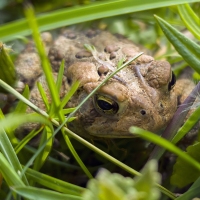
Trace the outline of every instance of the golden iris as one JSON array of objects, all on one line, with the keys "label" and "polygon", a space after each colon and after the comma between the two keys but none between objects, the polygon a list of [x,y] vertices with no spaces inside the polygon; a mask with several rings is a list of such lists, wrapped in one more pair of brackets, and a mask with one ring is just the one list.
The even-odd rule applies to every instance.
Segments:
[{"label": "golden iris", "polygon": [[95,95],[95,105],[97,106],[95,106],[99,111],[104,113],[105,114],[112,115],[117,113],[119,109],[119,107],[117,103],[112,99],[106,96],[101,95],[97,94],[99,95]]}]

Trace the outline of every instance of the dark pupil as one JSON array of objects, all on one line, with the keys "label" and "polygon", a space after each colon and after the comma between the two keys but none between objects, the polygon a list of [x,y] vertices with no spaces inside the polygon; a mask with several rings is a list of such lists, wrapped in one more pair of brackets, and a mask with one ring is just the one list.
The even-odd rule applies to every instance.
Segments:
[{"label": "dark pupil", "polygon": [[99,107],[103,110],[111,110],[113,107],[113,105],[107,102],[102,100],[98,100],[97,102]]},{"label": "dark pupil", "polygon": [[170,82],[169,81],[168,90],[170,91],[172,89],[176,82],[176,77],[174,73],[172,71],[172,78]]}]

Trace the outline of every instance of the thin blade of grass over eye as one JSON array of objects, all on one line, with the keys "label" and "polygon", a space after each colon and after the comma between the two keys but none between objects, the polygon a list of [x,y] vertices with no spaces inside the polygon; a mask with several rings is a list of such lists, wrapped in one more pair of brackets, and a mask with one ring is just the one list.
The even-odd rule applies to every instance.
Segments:
[{"label": "thin blade of grass over eye", "polygon": [[80,108],[90,97],[94,95],[97,90],[98,92],[98,89],[104,85],[107,81],[121,70],[131,63],[131,62],[135,60],[143,54],[143,52],[141,52],[139,53],[131,59],[118,68],[113,72],[106,77],[103,82],[96,87],[82,102],[78,105],[72,113],[70,113],[70,114],[66,119],[61,126],[62,126],[68,122],[69,118],[71,118]]},{"label": "thin blade of grass over eye", "polygon": [[194,167],[200,171],[200,163],[199,163],[194,159],[181,150],[169,141],[155,134],[137,127],[132,127],[129,129],[132,134],[135,134],[145,139],[165,148],[171,152],[175,154],[181,158],[181,159],[190,164]]},{"label": "thin blade of grass over eye", "polygon": [[199,57],[200,53],[200,46],[196,43],[185,36],[177,30],[164,20],[161,18],[155,15],[155,17],[157,21],[163,32],[170,42],[174,47],[177,51],[189,65],[191,67],[197,72],[200,74],[200,61]]},{"label": "thin blade of grass over eye", "polygon": [[179,14],[185,25],[193,34],[199,41],[200,37],[200,19],[195,13],[192,9],[189,4],[185,4],[183,5],[179,5],[177,6]]}]

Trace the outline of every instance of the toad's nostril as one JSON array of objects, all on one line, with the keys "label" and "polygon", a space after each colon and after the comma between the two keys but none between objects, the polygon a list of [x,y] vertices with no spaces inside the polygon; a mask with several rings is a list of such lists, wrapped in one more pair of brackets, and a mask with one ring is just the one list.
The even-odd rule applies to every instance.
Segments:
[{"label": "toad's nostril", "polygon": [[146,115],[146,111],[142,109],[140,112],[142,115]]},{"label": "toad's nostril", "polygon": [[73,81],[69,78],[67,78],[67,81],[70,86],[72,82]]}]

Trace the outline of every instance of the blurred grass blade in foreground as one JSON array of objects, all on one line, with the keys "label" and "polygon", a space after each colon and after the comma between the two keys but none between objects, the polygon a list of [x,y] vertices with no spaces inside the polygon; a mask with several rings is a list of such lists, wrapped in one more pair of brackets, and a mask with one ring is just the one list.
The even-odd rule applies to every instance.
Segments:
[{"label": "blurred grass blade in foreground", "polygon": [[177,6],[179,14],[181,18],[185,25],[198,40],[200,40],[200,20],[199,16],[196,15],[196,14],[190,6],[189,4],[185,4],[183,5],[179,5]]},{"label": "blurred grass blade in foreground", "polygon": [[189,65],[191,67],[197,72],[200,74],[200,61],[199,57],[200,53],[200,46],[195,42],[191,40],[183,34],[177,30],[167,22],[161,18],[155,15],[156,21],[157,19],[158,24],[167,38],[177,51]]},{"label": "blurred grass blade in foreground", "polygon": [[[45,31],[66,26],[98,19],[130,13],[164,7],[180,4],[198,2],[198,0],[164,0],[160,1],[156,0],[145,0],[141,1],[133,0],[108,0],[106,1],[101,1],[90,3],[88,3],[93,1],[88,1],[87,5],[77,6],[71,8],[65,7],[64,8],[52,11],[38,15],[37,19],[40,31]],[[23,18],[18,20],[8,23],[1,27],[0,28],[0,37],[2,41],[6,42],[14,39],[19,36],[23,36],[30,35],[31,32],[27,23],[26,19]]]}]

